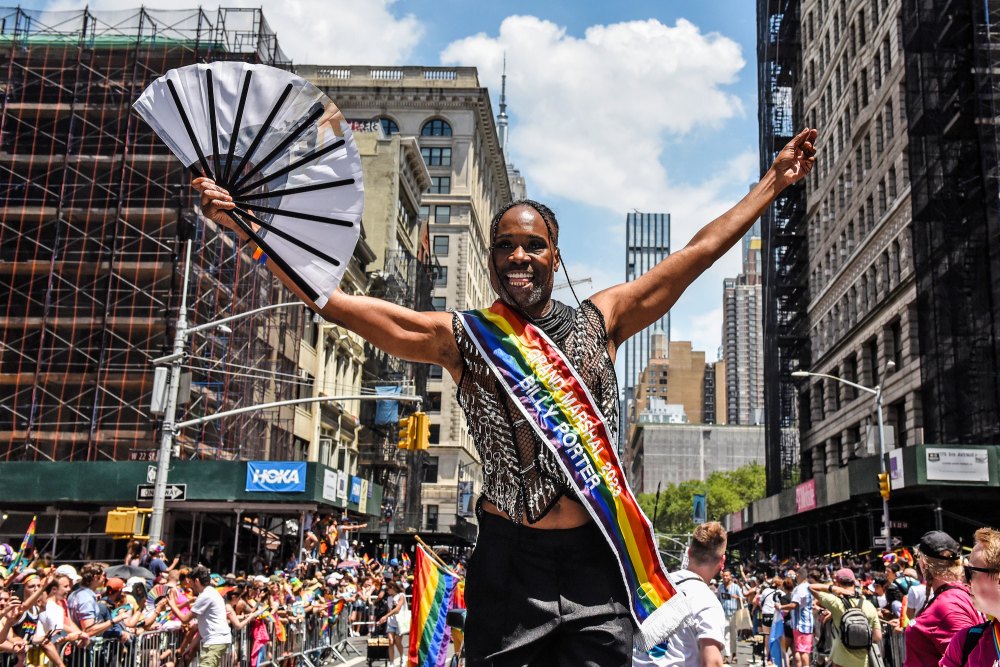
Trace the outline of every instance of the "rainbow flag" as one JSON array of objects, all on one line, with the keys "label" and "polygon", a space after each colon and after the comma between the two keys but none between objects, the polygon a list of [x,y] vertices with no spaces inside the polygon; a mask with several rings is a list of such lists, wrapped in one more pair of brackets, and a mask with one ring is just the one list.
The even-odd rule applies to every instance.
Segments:
[{"label": "rainbow flag", "polygon": [[409,569],[411,564],[411,560],[408,554],[404,552],[401,557],[403,564],[406,569]]},{"label": "rainbow flag", "polygon": [[27,565],[31,562],[35,536],[37,515],[32,518],[21,544],[19,552],[11,564],[10,571],[12,574],[16,574],[27,567]]},{"label": "rainbow flag", "polygon": [[441,566],[426,551],[422,546],[418,544],[417,549],[414,576],[409,649],[409,665],[419,667],[443,667],[447,657],[449,630],[445,623],[459,578],[454,572]]}]

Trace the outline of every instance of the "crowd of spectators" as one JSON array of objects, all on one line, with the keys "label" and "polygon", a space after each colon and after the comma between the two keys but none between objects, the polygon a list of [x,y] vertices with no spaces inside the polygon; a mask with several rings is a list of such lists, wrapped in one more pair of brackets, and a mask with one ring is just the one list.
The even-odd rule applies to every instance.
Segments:
[{"label": "crowd of spectators", "polygon": [[[995,667],[1000,656],[997,648],[1000,629],[993,619],[1000,615],[1000,532],[986,527],[976,532],[971,553],[943,531],[926,532],[912,554],[907,548],[883,555],[837,554],[800,560],[775,558],[722,570],[718,577],[705,582],[716,596],[725,619],[725,636],[719,647],[725,663],[735,661],[737,636],[756,642],[768,664],[783,667],[831,664],[841,667],[881,667],[882,661],[909,667]],[[879,646],[897,645],[898,655],[882,656]]]},{"label": "crowd of spectators", "polygon": [[183,636],[177,656],[156,661],[171,667],[192,659],[197,653],[200,667],[216,667],[232,641],[234,632],[246,629],[250,646],[248,665],[258,666],[274,634],[286,635],[309,621],[328,628],[344,615],[353,634],[388,633],[398,655],[402,655],[402,640],[394,621],[412,581],[407,558],[402,560],[357,553],[336,520],[324,519],[312,523],[305,532],[304,550],[278,570],[217,574],[202,565],[191,566],[168,556],[164,544],[130,543],[120,564],[88,562],[78,568],[71,564],[57,564],[35,552],[21,567],[11,568],[16,556],[10,545],[0,545],[0,665],[23,667],[46,664],[63,667],[72,653],[108,641],[131,646],[144,632],[175,631]]}]

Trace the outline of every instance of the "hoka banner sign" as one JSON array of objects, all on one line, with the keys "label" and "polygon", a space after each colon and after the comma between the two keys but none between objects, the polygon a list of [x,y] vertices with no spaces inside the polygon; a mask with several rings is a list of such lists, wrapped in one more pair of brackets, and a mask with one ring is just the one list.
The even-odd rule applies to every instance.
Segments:
[{"label": "hoka banner sign", "polygon": [[247,462],[246,485],[246,492],[269,492],[288,493],[305,491],[306,471],[306,462],[285,462],[251,461]]}]

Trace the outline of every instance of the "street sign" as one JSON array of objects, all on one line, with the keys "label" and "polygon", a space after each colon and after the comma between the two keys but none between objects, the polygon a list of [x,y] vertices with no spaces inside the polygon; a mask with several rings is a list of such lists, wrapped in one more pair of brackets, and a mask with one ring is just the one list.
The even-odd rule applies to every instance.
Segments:
[{"label": "street sign", "polygon": [[[881,535],[873,536],[872,541],[872,546],[874,547],[885,548],[885,538]],[[902,540],[897,536],[893,536],[891,540],[893,547],[897,547],[902,544]]]},{"label": "street sign", "polygon": [[[186,496],[187,484],[166,484],[165,500],[174,501],[182,501],[186,500]],[[137,487],[136,501],[150,501],[154,498],[155,484],[139,484]]]},{"label": "street sign", "polygon": [[157,471],[157,466],[151,465],[147,467],[146,484],[155,484]]}]

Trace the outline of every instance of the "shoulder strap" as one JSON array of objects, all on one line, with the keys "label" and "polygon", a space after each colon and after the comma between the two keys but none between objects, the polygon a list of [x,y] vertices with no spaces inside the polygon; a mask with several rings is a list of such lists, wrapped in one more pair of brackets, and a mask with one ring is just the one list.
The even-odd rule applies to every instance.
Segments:
[{"label": "shoulder strap", "polygon": [[968,631],[964,639],[962,647],[962,653],[960,667],[965,667],[972,652],[984,635],[986,630],[993,624],[989,621],[972,627]]},{"label": "shoulder strap", "polygon": [[695,576],[691,577],[686,577],[681,579],[676,582],[673,582],[673,586],[676,587],[683,583],[691,581],[698,581],[704,583],[700,577]]}]

